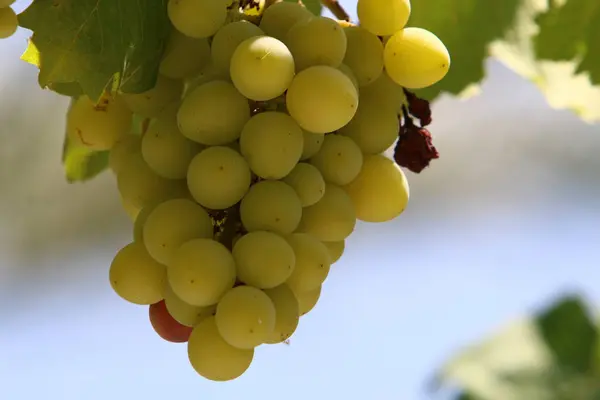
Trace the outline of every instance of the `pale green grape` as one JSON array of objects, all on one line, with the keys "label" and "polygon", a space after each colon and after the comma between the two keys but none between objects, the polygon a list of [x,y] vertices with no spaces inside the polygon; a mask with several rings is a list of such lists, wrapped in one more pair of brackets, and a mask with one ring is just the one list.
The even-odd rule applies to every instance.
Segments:
[{"label": "pale green grape", "polygon": [[190,79],[186,80],[184,94],[184,98],[189,93],[198,87],[206,83],[217,80],[228,82],[230,82],[229,70],[225,71],[218,68],[211,62],[202,69],[197,75]]},{"label": "pale green grape", "polygon": [[310,158],[317,153],[320,149],[322,145],[324,138],[323,134],[309,132],[303,129],[303,151],[301,156],[301,160],[306,160]]},{"label": "pale green grape", "polygon": [[271,232],[263,231],[254,231],[244,235],[238,239],[232,251],[236,263],[238,280],[248,285],[264,289],[273,288],[281,284],[289,278],[294,268],[295,262],[295,256],[292,247],[279,235]]},{"label": "pale green grape", "polygon": [[122,198],[121,197],[121,202],[124,210],[128,216],[132,221],[135,221],[141,210],[133,205],[129,203]]},{"label": "pale green grape", "polygon": [[[10,3],[0,8],[0,39],[4,39],[9,37],[13,35],[16,31],[18,27],[18,19],[16,14],[13,9],[9,7]],[[4,0],[0,0],[0,2],[7,2]]]},{"label": "pale green grape", "polygon": [[123,94],[123,98],[131,111],[140,116],[148,118],[153,118],[159,115],[167,106],[181,98],[183,91],[183,81],[180,79],[171,79],[161,75],[158,75],[155,86],[151,89],[142,93],[129,93]]},{"label": "pale green grape", "polygon": [[344,188],[351,199],[358,219],[367,222],[386,222],[395,218],[403,212],[409,202],[409,187],[406,177],[402,171],[394,162],[383,155],[378,154],[365,156],[362,169],[356,179]]},{"label": "pale green grape", "polygon": [[298,163],[294,168],[282,181],[286,183],[292,187],[296,192],[301,201],[303,208],[314,204],[320,200],[323,196],[325,191],[325,182],[321,173],[315,166],[307,163]]},{"label": "pale green grape", "polygon": [[358,26],[351,26],[344,29],[347,37],[347,50],[343,61],[353,72],[360,87],[373,83],[383,73],[384,67],[384,46],[379,38],[362,27]]},{"label": "pale green grape", "polygon": [[257,114],[250,119],[243,128],[239,141],[241,153],[246,159],[252,171],[258,176],[265,179],[281,179],[289,173],[300,159],[302,153],[304,140],[302,128],[287,114],[275,111],[269,111]]},{"label": "pale green grape", "polygon": [[203,38],[198,39],[187,36],[175,29],[173,29],[159,66],[159,72],[164,76],[173,79],[184,79],[189,78],[197,74],[210,62],[211,52],[211,48],[207,39]]},{"label": "pale green grape", "polygon": [[239,44],[232,56],[230,66],[231,79],[236,88],[247,98],[257,101],[265,101],[273,99],[283,94],[288,88],[294,76],[295,70],[294,58],[284,43],[275,38],[267,36],[257,36],[246,39]]},{"label": "pale green grape", "polygon": [[122,167],[132,155],[141,152],[141,138],[139,135],[131,134],[126,134],[117,142],[114,145],[111,149],[109,155],[109,167],[113,172],[114,174],[118,174],[122,168]]},{"label": "pale green grape", "polygon": [[116,255],[111,264],[109,272],[109,280],[114,291],[122,298],[131,303],[142,305],[149,305],[161,301],[163,297],[164,286],[166,281],[166,270],[165,266],[155,261],[147,252],[142,244],[133,242],[122,248]]},{"label": "pale green grape", "polygon": [[246,98],[230,83],[224,81],[216,80],[202,84],[188,94],[183,100],[177,115],[178,125],[182,134],[192,140],[205,145],[223,145],[237,140],[243,127],[250,118],[250,107]]},{"label": "pale green grape", "polygon": [[276,316],[274,331],[265,342],[271,344],[281,343],[290,338],[297,328],[299,321],[299,303],[293,291],[285,283],[272,289],[268,289],[264,290],[271,300],[275,308]]},{"label": "pale green grape", "polygon": [[297,299],[299,304],[299,312],[301,316],[306,314],[310,312],[315,306],[320,298],[322,286],[319,287],[310,291],[305,292],[295,293]]},{"label": "pale green grape", "polygon": [[195,157],[190,164],[187,176],[188,187],[195,200],[203,206],[215,210],[228,208],[239,202],[249,189],[251,182],[251,173],[247,162],[238,152],[228,147],[214,146],[204,150]]},{"label": "pale green grape", "polygon": [[143,240],[149,254],[156,260],[165,265],[169,265],[175,251],[184,243],[196,238],[213,238],[212,220],[206,211],[199,205],[188,199],[172,199],[164,202],[155,207],[146,219],[143,229]]},{"label": "pale green grape", "polygon": [[381,36],[391,35],[404,28],[410,16],[411,10],[411,5],[410,0],[358,0],[357,7],[357,15],[361,25],[370,32],[376,35]]},{"label": "pale green grape", "polygon": [[189,304],[199,306],[210,306],[216,304],[227,291],[232,288],[235,282],[235,263],[231,252],[222,244],[212,239],[201,238],[191,240],[183,244],[175,251],[167,269],[168,281],[174,293],[182,300]]},{"label": "pale green grape", "polygon": [[444,78],[450,67],[451,62],[449,52],[441,40],[433,33],[421,28],[411,27],[398,32],[391,37],[385,46],[384,55],[385,69],[392,80],[398,84],[409,89],[421,89],[432,85]]},{"label": "pale green grape", "polygon": [[309,234],[303,233],[295,233],[286,237],[288,242],[292,248],[296,258],[296,265],[291,275],[285,283],[295,292],[303,292],[315,289],[321,285],[328,276],[332,262],[330,254],[328,249],[321,241]]},{"label": "pale green grape", "polygon": [[319,202],[302,210],[302,216],[298,231],[310,234],[322,241],[337,241],[346,239],[353,231],[356,224],[356,212],[352,201],[348,194],[341,187],[327,182],[324,196]]},{"label": "pale green grape", "polygon": [[333,19],[326,17],[316,17],[299,22],[290,29],[284,42],[289,48],[294,58],[296,71],[301,71],[311,66],[320,65],[327,65],[333,67],[337,67],[341,64],[345,54],[347,45],[347,39],[342,27]]},{"label": "pale green grape", "polygon": [[267,230],[284,235],[291,233],[297,228],[303,212],[301,201],[293,188],[285,183],[280,181],[271,181],[265,180],[252,185],[246,196],[242,200],[240,206],[240,216],[243,224],[247,231]]},{"label": "pale green grape", "polygon": [[272,5],[265,10],[262,16],[259,26],[267,35],[274,37],[280,40],[285,40],[288,32],[296,23],[308,20],[314,17],[311,12],[301,5],[297,3],[289,2],[280,2]]},{"label": "pale green grape", "polygon": [[254,349],[239,349],[230,345],[221,337],[216,326],[215,317],[212,316],[204,319],[194,327],[187,343],[188,358],[193,368],[200,376],[213,381],[229,381],[237,378],[243,374],[250,366],[254,355]]},{"label": "pale green grape", "polygon": [[302,71],[295,76],[286,94],[286,101],[289,114],[294,118],[303,129],[315,133],[325,133],[332,132],[346,125],[353,117],[358,107],[358,92],[350,79],[342,72],[335,68],[327,66],[313,66]]},{"label": "pale green grape", "polygon": [[359,83],[354,72],[352,70],[348,65],[341,63],[337,68],[342,72],[350,79],[357,90],[359,90]]},{"label": "pale green grape", "polygon": [[402,106],[406,101],[406,97],[403,88],[392,80],[386,72],[383,72],[378,79],[368,85],[361,88],[360,97],[361,107],[363,103],[372,103],[377,104],[378,107],[385,107],[390,108],[397,114],[401,113]]},{"label": "pale green grape", "polygon": [[183,191],[172,193],[168,193],[163,197],[156,199],[151,202],[147,203],[144,207],[140,209],[134,221],[133,230],[133,237],[135,242],[143,243],[143,228],[148,217],[153,210],[159,205],[168,200],[178,198],[192,200],[192,199],[188,192],[181,190]]},{"label": "pale green grape", "polygon": [[323,243],[328,249],[331,257],[332,263],[332,264],[338,261],[342,256],[344,252],[345,248],[345,243],[344,239],[339,241],[323,241]]},{"label": "pale green grape", "polygon": [[360,172],[363,161],[363,156],[360,148],[351,138],[334,134],[325,136],[323,144],[318,153],[311,158],[310,163],[316,167],[321,173],[325,181],[342,186],[351,182]]},{"label": "pale green grape", "polygon": [[211,45],[211,51],[212,61],[216,67],[229,74],[231,61],[233,55],[236,49],[242,42],[251,37],[264,35],[264,32],[257,26],[245,20],[241,20],[227,24],[220,28],[213,38]]},{"label": "pale green grape", "polygon": [[118,142],[127,135],[130,129],[132,120],[132,114],[124,102],[121,96],[110,97],[106,96],[102,97],[98,103],[93,102],[89,97],[82,95],[73,104],[67,114],[66,128],[69,138],[79,145],[95,150],[107,150],[111,148]]},{"label": "pale green grape", "polygon": [[247,349],[252,349],[267,341],[274,331],[276,319],[276,312],[275,307],[269,296],[259,289],[249,286],[237,286],[226,293],[218,303],[215,318],[217,329],[225,341],[236,348]]},{"label": "pale green grape", "polygon": [[216,311],[216,305],[208,306],[207,307],[195,306],[187,303],[180,299],[173,291],[167,281],[165,286],[164,297],[165,305],[169,313],[176,321],[185,326],[192,327],[196,325],[204,319],[213,315]]},{"label": "pale green grape", "polygon": [[351,122],[339,130],[338,133],[353,140],[364,154],[376,154],[381,153],[388,149],[397,140],[400,126],[398,115],[391,107],[384,107],[377,103],[364,101],[361,95],[361,102],[357,112]]},{"label": "pale green grape", "polygon": [[194,38],[207,38],[215,34],[218,30],[226,21],[228,11],[227,6],[223,0],[169,0],[167,9],[169,18],[175,28],[185,35]]},{"label": "pale green grape", "polygon": [[191,161],[201,150],[202,146],[184,137],[179,130],[177,123],[177,112],[179,105],[178,101],[164,110],[155,121],[152,122],[142,139],[141,148],[141,152],[144,159],[150,168],[159,175],[165,178],[172,179],[184,179],[187,175],[188,167]]}]

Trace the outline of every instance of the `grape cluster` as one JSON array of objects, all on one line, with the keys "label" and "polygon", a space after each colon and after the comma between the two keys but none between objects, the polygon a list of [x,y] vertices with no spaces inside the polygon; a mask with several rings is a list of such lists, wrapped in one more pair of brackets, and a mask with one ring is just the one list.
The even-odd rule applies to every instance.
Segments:
[{"label": "grape cluster", "polygon": [[[257,8],[225,0],[170,0],[167,11],[174,28],[164,54],[155,88],[140,94],[108,94],[96,103],[81,95],[67,113],[67,133],[73,142],[94,150],[110,150],[110,162],[124,206],[134,220],[133,241],[118,251],[110,267],[110,285],[119,296],[132,303],[149,306],[150,322],[160,337],[172,342],[187,342],[189,361],[200,376],[217,381],[234,380],[247,370],[259,345],[286,342],[296,330],[301,316],[314,309],[332,264],[339,260],[357,221],[388,222],[403,212],[409,199],[409,188],[403,171],[383,153],[397,140],[405,98],[404,88],[422,88],[441,80],[450,66],[448,52],[436,36],[420,28],[404,28],[410,13],[409,0],[358,0],[359,26],[313,15],[299,3],[280,2]],[[141,135],[129,133],[134,114],[147,119]]]},{"label": "grape cluster", "polygon": [[17,16],[15,12],[11,6],[16,0],[0,0],[0,39],[10,38],[17,30],[18,24],[18,20]]}]

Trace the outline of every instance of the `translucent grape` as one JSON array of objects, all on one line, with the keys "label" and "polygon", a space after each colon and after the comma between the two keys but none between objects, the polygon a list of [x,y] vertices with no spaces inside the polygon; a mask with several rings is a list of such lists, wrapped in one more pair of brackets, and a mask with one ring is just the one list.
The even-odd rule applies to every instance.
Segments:
[{"label": "translucent grape", "polygon": [[165,301],[160,301],[149,306],[149,318],[152,326],[156,333],[164,340],[174,343],[182,343],[187,342],[192,330],[190,327],[182,325],[173,318],[166,307]]},{"label": "translucent grape", "polygon": [[272,5],[265,10],[262,16],[259,26],[267,35],[274,37],[280,40],[285,40],[288,32],[296,23],[308,20],[314,17],[313,14],[300,4],[289,2],[280,2]]},{"label": "translucent grape", "polygon": [[112,288],[120,297],[129,302],[141,305],[147,305],[155,303],[163,299],[163,292],[166,279],[166,270],[165,266],[155,261],[147,252],[142,244],[133,242],[127,245],[118,251],[111,264],[109,272],[109,278]]},{"label": "translucent grape", "polygon": [[139,135],[129,134],[125,134],[111,149],[109,155],[109,167],[115,174],[119,173],[123,166],[127,161],[133,155],[141,151],[141,138]]},{"label": "translucent grape", "polygon": [[301,160],[306,160],[310,158],[317,153],[320,149],[322,145],[324,138],[324,134],[317,134],[309,132],[303,130],[303,151],[301,156]]},{"label": "translucent grape", "polygon": [[362,169],[356,179],[344,188],[351,198],[358,219],[367,222],[384,222],[392,220],[403,212],[409,202],[409,187],[404,173],[394,162],[383,155],[369,155],[365,157]]},{"label": "translucent grape", "polygon": [[237,47],[231,58],[230,69],[231,80],[235,86],[245,97],[257,101],[265,101],[273,99],[283,94],[288,88],[294,76],[295,70],[294,58],[284,43],[275,38],[267,36],[256,36],[245,40]]},{"label": "translucent grape", "polygon": [[323,243],[328,249],[331,257],[332,263],[332,264],[336,262],[340,259],[344,252],[345,248],[345,243],[344,239],[339,241],[323,241]]},{"label": "translucent grape", "polygon": [[287,175],[294,167],[299,160],[302,154],[304,138],[302,128],[287,114],[275,111],[269,111],[257,114],[250,119],[243,128],[239,141],[241,153],[247,160],[252,172],[264,179],[280,179]]},{"label": "translucent grape", "polygon": [[174,29],[171,34],[159,66],[159,72],[164,76],[173,79],[186,79],[198,74],[210,61],[211,57],[211,48],[206,38],[195,39],[185,35]]},{"label": "translucent grape", "polygon": [[357,15],[361,25],[370,32],[379,36],[391,35],[404,28],[410,16],[411,10],[411,5],[410,0],[358,0],[357,7]]},{"label": "translucent grape", "polygon": [[6,5],[0,8],[0,39],[4,39],[10,37],[17,31],[18,25],[18,19],[16,14],[13,9],[8,6],[10,5]]},{"label": "translucent grape", "polygon": [[179,79],[171,79],[159,74],[155,86],[151,89],[142,93],[135,94],[131,93],[123,94],[123,98],[131,111],[140,116],[148,118],[153,118],[159,115],[167,106],[181,98],[183,91],[183,81]]},{"label": "translucent grape", "polygon": [[360,95],[361,106],[364,103],[370,103],[377,104],[378,107],[384,107],[391,108],[394,112],[399,113],[401,112],[402,106],[406,101],[406,97],[404,93],[404,89],[393,81],[386,72],[383,72],[377,80],[361,88]]},{"label": "translucent grape", "polygon": [[169,314],[179,323],[185,326],[192,327],[196,325],[205,318],[214,315],[216,309],[216,305],[204,307],[191,305],[180,299],[173,291],[167,282],[164,293],[164,301]]},{"label": "translucent grape", "polygon": [[343,61],[353,72],[360,87],[373,83],[383,73],[384,67],[384,47],[379,38],[362,27],[357,26],[345,27],[345,31],[347,38],[347,50]]},{"label": "translucent grape", "polygon": [[320,297],[322,286],[319,287],[310,291],[305,292],[295,293],[297,299],[299,304],[299,312],[301,316],[306,314],[310,312],[314,308],[318,301]]},{"label": "translucent grape", "polygon": [[444,78],[450,67],[450,56],[447,49],[441,40],[434,34],[422,28],[410,27],[398,32],[391,37],[385,46],[384,55],[385,68],[390,78],[399,85],[411,89],[421,89],[432,85]]},{"label": "translucent grape", "polygon": [[236,348],[245,349],[252,349],[266,342],[274,331],[276,319],[276,312],[275,307],[269,296],[259,289],[249,286],[237,286],[226,293],[218,303],[215,318],[217,329],[225,341]]},{"label": "translucent grape", "polygon": [[238,152],[228,147],[216,146],[205,149],[194,158],[190,164],[187,176],[188,187],[195,200],[202,205],[210,209],[226,209],[239,202],[249,189],[251,182],[251,173],[247,162]]},{"label": "translucent grape", "polygon": [[231,60],[236,49],[242,42],[251,37],[264,35],[264,32],[257,26],[245,20],[241,20],[227,24],[220,28],[213,38],[211,45],[211,53],[214,66],[229,75]]},{"label": "translucent grape", "polygon": [[185,35],[194,38],[207,38],[215,34],[218,30],[226,21],[228,11],[227,6],[223,0],[169,0],[167,9],[169,18],[175,28]]},{"label": "translucent grape", "polygon": [[291,275],[285,283],[295,292],[303,292],[315,289],[323,283],[329,274],[331,263],[331,257],[328,249],[322,242],[311,235],[303,233],[295,233],[286,237],[287,241],[291,246],[296,257],[296,265]]},{"label": "translucent grape", "polygon": [[299,303],[293,291],[285,283],[272,289],[267,289],[263,291],[271,300],[275,308],[276,316],[274,331],[265,342],[270,344],[274,344],[283,342],[291,337],[297,328],[299,321]]},{"label": "translucent grape", "polygon": [[323,196],[325,191],[325,182],[321,173],[315,166],[307,163],[298,163],[294,168],[283,180],[286,183],[292,187],[296,192],[301,201],[303,208],[314,204],[320,200]]},{"label": "translucent grape", "polygon": [[122,198],[121,197],[121,202],[124,210],[128,216],[132,221],[135,221],[141,210],[138,208],[132,205],[126,201]]},{"label": "translucent grape", "polygon": [[327,66],[313,66],[302,71],[295,76],[286,94],[286,102],[289,113],[303,129],[315,133],[325,133],[332,132],[346,125],[353,117],[358,107],[358,92],[350,79],[340,70]]},{"label": "translucent grape", "polygon": [[321,173],[325,181],[342,186],[351,182],[359,174],[363,160],[363,156],[361,151],[357,144],[350,138],[343,136],[333,134],[331,135],[326,135],[322,146],[318,153],[311,158],[310,163],[316,167]]},{"label": "translucent grape", "polygon": [[225,71],[218,68],[211,62],[206,66],[194,77],[186,81],[184,93],[184,97],[198,87],[206,83],[217,80],[228,82],[230,82],[229,70]]},{"label": "translucent grape", "polygon": [[357,90],[359,90],[359,83],[356,77],[356,76],[352,70],[348,65],[341,63],[337,68],[342,72],[350,79]]}]

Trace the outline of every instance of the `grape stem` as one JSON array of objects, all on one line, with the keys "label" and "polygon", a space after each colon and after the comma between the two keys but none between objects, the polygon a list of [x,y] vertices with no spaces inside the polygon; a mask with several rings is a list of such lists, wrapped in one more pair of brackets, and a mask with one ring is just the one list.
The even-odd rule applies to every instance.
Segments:
[{"label": "grape stem", "polygon": [[350,17],[338,0],[321,0],[322,5],[328,9],[337,19],[342,20],[348,22],[350,21]]},{"label": "grape stem", "polygon": [[239,231],[240,219],[239,204],[227,209],[227,214],[220,234],[218,238],[219,242],[220,242],[230,250],[232,250],[233,240],[235,236]]}]

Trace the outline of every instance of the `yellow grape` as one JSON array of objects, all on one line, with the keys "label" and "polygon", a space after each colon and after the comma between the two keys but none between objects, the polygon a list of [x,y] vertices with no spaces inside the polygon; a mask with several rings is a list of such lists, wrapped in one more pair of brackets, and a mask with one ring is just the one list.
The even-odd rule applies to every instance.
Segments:
[{"label": "yellow grape", "polygon": [[264,35],[264,32],[257,26],[245,20],[241,20],[227,24],[220,28],[218,32],[213,37],[211,45],[211,51],[212,61],[215,67],[229,74],[231,61],[233,55],[236,49],[242,42],[251,37]]},{"label": "yellow grape", "polygon": [[360,87],[373,83],[383,73],[384,67],[384,47],[380,39],[375,35],[360,26],[351,26],[344,29],[348,40],[346,55],[343,62],[352,70]]},{"label": "yellow grape", "polygon": [[342,72],[350,79],[357,90],[359,90],[359,83],[354,72],[353,71],[348,65],[341,63],[337,68]]},{"label": "yellow grape", "polygon": [[150,202],[140,209],[134,222],[133,233],[134,241],[137,242],[143,243],[143,228],[148,217],[153,210],[159,205],[170,199],[180,198],[192,200],[191,196],[187,192],[181,191],[183,192],[168,194],[151,202]]},{"label": "yellow grape", "polygon": [[384,53],[384,61],[386,70],[391,79],[398,84],[409,89],[421,89],[432,85],[443,79],[449,70],[451,62],[449,52],[441,40],[433,33],[421,28],[411,27],[395,33],[386,43]]},{"label": "yellow grape", "polygon": [[284,235],[291,233],[298,227],[303,212],[301,201],[293,188],[285,183],[280,181],[273,181],[265,180],[252,185],[250,189],[242,200],[240,206],[240,216],[243,224],[247,231],[267,230]]},{"label": "yellow grape", "polygon": [[189,304],[199,306],[208,306],[216,304],[227,291],[232,288],[235,282],[235,263],[231,252],[222,244],[212,239],[201,238],[188,241],[179,247],[175,252],[167,269],[168,280],[174,293],[182,300]]},{"label": "yellow grape", "polygon": [[247,162],[238,152],[228,147],[214,146],[201,151],[190,163],[187,176],[188,188],[194,199],[203,206],[212,209],[217,210],[229,208],[239,202],[249,189],[251,182],[251,173]]},{"label": "yellow grape", "polygon": [[183,81],[179,79],[171,79],[161,75],[158,75],[155,86],[151,89],[142,93],[129,93],[123,94],[123,98],[131,111],[140,116],[148,118],[153,118],[159,115],[167,106],[181,98],[183,91]]},{"label": "yellow grape", "polygon": [[290,29],[284,42],[289,48],[294,58],[296,71],[301,71],[311,66],[320,65],[326,65],[337,68],[341,64],[346,52],[347,43],[347,39],[342,27],[334,19],[319,16],[299,22]]},{"label": "yellow grape", "polygon": [[320,200],[323,196],[325,191],[325,182],[321,173],[315,166],[307,163],[298,163],[294,168],[282,181],[286,183],[292,187],[296,192],[301,201],[303,208],[314,204]]},{"label": "yellow grape", "polygon": [[93,102],[88,96],[83,95],[77,99],[69,110],[67,114],[66,128],[69,138],[79,145],[95,150],[108,150],[128,134],[132,121],[132,114],[124,102],[121,96],[110,97],[106,96],[102,97],[98,103]]},{"label": "yellow grape", "polygon": [[366,86],[361,88],[360,95],[360,99],[361,105],[366,102],[375,104],[379,107],[385,107],[390,108],[397,114],[401,113],[402,106],[406,101],[406,97],[403,88],[392,80],[386,72],[383,72],[378,79]]},{"label": "yellow grape", "polygon": [[250,107],[246,98],[230,83],[220,80],[216,80],[202,84],[186,95],[182,102],[177,115],[178,125],[182,134],[192,140],[205,145],[222,145],[230,143],[238,139],[243,127],[250,118]]},{"label": "yellow grape", "polygon": [[404,28],[409,19],[411,11],[411,5],[410,0],[358,0],[357,7],[357,15],[361,25],[366,29],[375,35],[382,36],[391,35]]},{"label": "yellow grape", "polygon": [[308,20],[315,16],[303,6],[297,3],[289,2],[280,2],[272,5],[265,10],[262,16],[259,26],[267,35],[274,37],[280,40],[285,40],[288,32],[296,23]]},{"label": "yellow grape", "polygon": [[293,291],[285,283],[272,289],[263,290],[272,301],[275,308],[276,318],[274,330],[265,342],[269,344],[274,344],[283,342],[291,337],[297,328],[299,321],[299,303]]},{"label": "yellow grape", "polygon": [[322,145],[324,138],[323,134],[314,133],[303,130],[303,151],[301,156],[301,160],[306,160],[310,158],[317,153],[320,149]]},{"label": "yellow grape", "polygon": [[351,198],[358,219],[367,222],[386,222],[395,218],[403,212],[409,202],[409,188],[406,177],[402,171],[394,162],[383,155],[365,155],[363,166],[357,178],[344,188]]},{"label": "yellow grape", "polygon": [[164,76],[173,79],[184,79],[189,78],[197,74],[210,62],[211,52],[211,48],[206,38],[195,39],[185,35],[173,28],[159,67],[159,72]]},{"label": "yellow grape", "polygon": [[194,38],[207,38],[215,34],[221,26],[225,23],[228,13],[227,6],[223,0],[169,0],[167,10],[169,18],[175,28],[185,35]]},{"label": "yellow grape", "polygon": [[115,174],[119,173],[123,166],[132,155],[141,151],[141,138],[139,135],[131,134],[125,134],[111,149],[109,155],[109,167]]},{"label": "yellow grape", "polygon": [[166,270],[165,266],[155,261],[147,252],[142,244],[133,242],[122,248],[115,256],[110,266],[109,275],[111,286],[118,295],[125,300],[132,303],[142,305],[149,305],[163,300],[164,287],[166,280]]},{"label": "yellow grape", "polygon": [[295,233],[286,237],[288,242],[292,248],[296,258],[296,265],[291,275],[285,283],[295,292],[303,292],[312,290],[320,286],[325,280],[329,274],[331,263],[331,257],[328,249],[321,241],[309,234],[303,233]]},{"label": "yellow grape", "polygon": [[311,158],[310,163],[316,167],[321,173],[325,181],[342,186],[351,182],[358,174],[362,166],[363,156],[360,148],[351,138],[335,134],[325,135],[323,144],[318,153]]},{"label": "yellow grape", "polygon": [[295,265],[295,255],[293,250],[286,240],[277,234],[265,231],[254,231],[246,234],[237,240],[232,252],[236,263],[238,280],[248,285],[263,289],[273,288],[285,282],[291,275]]},{"label": "yellow grape", "polygon": [[148,215],[143,228],[143,240],[148,252],[154,259],[163,264],[169,265],[174,253],[183,243],[196,238],[213,238],[212,220],[206,211],[199,205],[188,199],[171,199],[160,204]]},{"label": "yellow grape", "polygon": [[[16,14],[13,9],[9,7],[10,3],[0,8],[0,39],[4,39],[9,37],[13,35],[17,31],[18,25],[18,19]],[[2,2],[7,2],[4,0],[2,0]]]},{"label": "yellow grape", "polygon": [[231,79],[236,88],[247,98],[257,101],[265,101],[273,99],[283,94],[288,88],[294,76],[295,70],[294,59],[290,51],[283,42],[275,38],[267,36],[256,36],[247,39],[240,43],[231,57],[230,70]]},{"label": "yellow grape", "polygon": [[218,303],[215,318],[217,329],[225,341],[236,348],[245,349],[252,349],[266,342],[274,331],[276,319],[276,312],[275,307],[269,296],[259,289],[249,286],[237,286],[226,293]]},{"label": "yellow grape", "polygon": [[324,196],[319,202],[302,210],[302,216],[298,231],[310,234],[322,241],[337,241],[346,239],[353,231],[356,223],[356,212],[351,199],[347,193],[341,187],[327,182]]},{"label": "yellow grape", "polygon": [[173,291],[168,283],[165,286],[164,299],[166,308],[169,313],[176,321],[185,326],[192,327],[196,325],[204,319],[213,315],[216,310],[216,305],[204,307],[191,305],[180,299]]},{"label": "yellow grape", "polygon": [[135,221],[141,210],[138,208],[129,203],[122,198],[121,197],[121,202],[124,210],[128,216],[131,220],[131,221]]},{"label": "yellow grape", "polygon": [[310,291],[305,292],[295,293],[299,304],[299,312],[301,316],[306,314],[310,312],[314,308],[318,301],[320,297],[322,286],[319,287]]},{"label": "yellow grape", "polygon": [[199,86],[205,83],[217,80],[228,82],[230,82],[229,70],[225,71],[218,68],[211,62],[202,69],[197,75],[190,79],[186,81],[184,93],[184,97]]},{"label": "yellow grape", "polygon": [[255,115],[247,122],[242,131],[239,142],[241,153],[248,162],[251,170],[258,176],[265,179],[281,179],[289,173],[300,159],[302,153],[304,140],[302,130],[292,117],[282,112],[274,111],[267,111]]},{"label": "yellow grape", "polygon": [[188,358],[193,368],[200,376],[213,381],[229,381],[237,378],[243,374],[250,366],[254,355],[254,349],[239,349],[230,345],[221,337],[216,326],[215,317],[211,316],[200,321],[193,329],[187,344]]},{"label": "yellow grape", "polygon": [[298,73],[294,78],[286,94],[286,101],[289,114],[294,118],[303,129],[315,133],[327,133],[332,132],[344,126],[352,119],[358,107],[358,92],[350,79],[342,72],[335,68],[327,66],[312,66]]},{"label": "yellow grape", "polygon": [[336,262],[340,259],[344,252],[345,248],[345,243],[344,239],[339,241],[323,241],[323,243],[328,249],[332,260],[332,264]]}]

